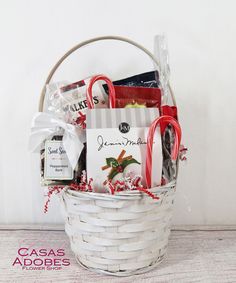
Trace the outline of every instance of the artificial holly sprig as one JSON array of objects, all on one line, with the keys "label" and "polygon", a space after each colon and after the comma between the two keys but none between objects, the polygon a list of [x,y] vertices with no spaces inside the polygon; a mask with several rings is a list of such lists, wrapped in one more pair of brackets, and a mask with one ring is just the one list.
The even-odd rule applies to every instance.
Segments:
[{"label": "artificial holly sprig", "polygon": [[106,158],[106,165],[102,167],[102,170],[107,170],[105,169],[111,168],[111,169],[108,175],[108,179],[110,180],[114,178],[117,174],[122,173],[127,166],[133,163],[140,164],[137,160],[132,157],[132,155],[126,157],[124,156],[126,152],[125,150],[122,150],[118,157],[116,158],[112,157]]}]

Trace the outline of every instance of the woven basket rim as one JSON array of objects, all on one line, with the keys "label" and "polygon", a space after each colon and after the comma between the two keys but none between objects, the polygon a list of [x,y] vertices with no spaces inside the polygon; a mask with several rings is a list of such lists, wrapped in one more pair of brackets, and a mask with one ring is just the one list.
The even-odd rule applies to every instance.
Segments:
[{"label": "woven basket rim", "polygon": [[[137,190],[129,191],[125,191],[119,192],[113,195],[105,193],[84,192],[72,190],[68,187],[67,186],[64,190],[64,194],[68,196],[69,197],[76,197],[74,198],[81,197],[90,199],[111,200],[131,200],[143,198],[149,198],[151,197],[144,193]],[[176,180],[175,180],[165,185],[151,188],[149,191],[155,195],[159,195],[161,193],[165,194],[168,193],[174,189],[176,185]]]}]

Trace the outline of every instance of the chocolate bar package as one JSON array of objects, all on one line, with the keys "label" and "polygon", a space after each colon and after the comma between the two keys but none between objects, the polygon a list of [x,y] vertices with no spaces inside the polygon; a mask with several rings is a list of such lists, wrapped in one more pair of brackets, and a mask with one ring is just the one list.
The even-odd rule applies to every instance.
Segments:
[{"label": "chocolate bar package", "polygon": [[115,96],[116,108],[139,108],[143,107],[152,108],[159,108],[160,110],[161,102],[161,90],[158,88],[137,87],[125,86],[114,86],[115,92]]},{"label": "chocolate bar package", "polygon": [[162,141],[163,159],[163,177],[165,181],[165,183],[169,183],[170,182],[176,178],[176,174],[177,170],[176,167],[177,163],[176,160],[172,160],[171,155],[171,149],[173,148],[174,140],[174,131],[172,127],[173,126],[168,125],[165,130]]},{"label": "chocolate bar package", "polygon": [[[162,140],[163,160],[163,177],[166,183],[170,182],[176,178],[177,170],[177,166],[176,168],[177,163],[176,160],[172,160],[171,155],[171,149],[173,148],[174,140],[174,131],[172,127],[172,126],[167,123],[162,123],[161,127],[161,132],[163,137]],[[164,105],[161,108],[162,115],[167,115],[172,117],[178,121],[177,107],[174,106]]]},{"label": "chocolate bar package", "polygon": [[[124,79],[113,81],[113,85],[116,86],[133,86],[140,87],[155,88],[159,87],[159,75],[158,71],[151,71],[149,72],[148,72],[132,76]],[[106,93],[107,95],[108,93],[108,88],[106,84],[103,84],[103,87]]]}]

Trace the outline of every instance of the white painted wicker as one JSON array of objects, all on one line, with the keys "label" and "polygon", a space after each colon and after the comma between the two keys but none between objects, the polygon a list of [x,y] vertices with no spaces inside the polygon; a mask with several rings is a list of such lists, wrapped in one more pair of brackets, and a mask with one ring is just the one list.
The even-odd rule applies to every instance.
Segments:
[{"label": "white painted wicker", "polygon": [[166,252],[170,230],[170,223],[172,216],[172,210],[175,191],[175,183],[173,182],[168,185],[156,188],[152,188],[150,191],[161,198],[156,201],[146,194],[135,191],[124,192],[114,195],[84,192],[78,192],[67,189],[62,193],[61,198],[64,210],[65,220],[65,230],[70,239],[71,248],[75,255],[78,262],[85,267],[109,274],[120,276],[126,276],[145,272],[160,263]]}]

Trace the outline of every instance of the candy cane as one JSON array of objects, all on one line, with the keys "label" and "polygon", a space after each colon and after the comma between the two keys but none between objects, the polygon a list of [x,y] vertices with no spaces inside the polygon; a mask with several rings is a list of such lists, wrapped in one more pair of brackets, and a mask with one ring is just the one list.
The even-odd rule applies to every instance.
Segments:
[{"label": "candy cane", "polygon": [[89,110],[94,108],[94,104],[92,94],[92,88],[95,82],[99,81],[100,80],[104,81],[107,83],[109,92],[109,107],[111,108],[115,108],[115,90],[112,81],[107,77],[103,75],[99,75],[92,77],[89,83],[87,90],[87,102]]},{"label": "candy cane", "polygon": [[146,179],[147,186],[149,189],[152,185],[152,156],[153,142],[154,136],[157,126],[163,123],[167,124],[171,124],[173,126],[175,134],[175,140],[174,145],[172,149],[172,153],[171,155],[173,160],[176,160],[178,156],[180,143],[181,139],[181,129],[179,123],[173,117],[165,115],[158,118],[153,121],[149,129],[147,140],[147,144],[146,163],[146,169],[145,167]]}]

